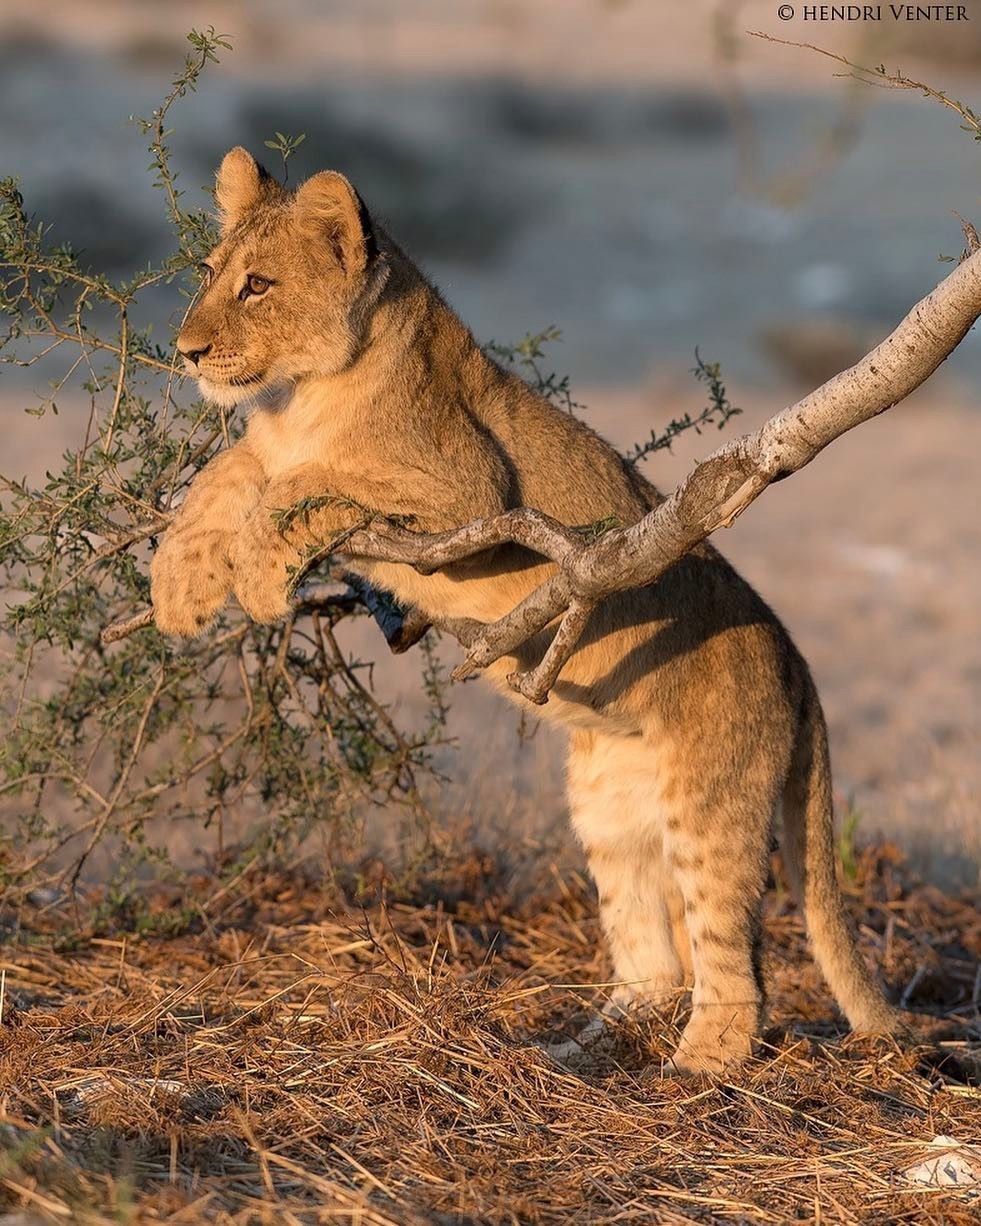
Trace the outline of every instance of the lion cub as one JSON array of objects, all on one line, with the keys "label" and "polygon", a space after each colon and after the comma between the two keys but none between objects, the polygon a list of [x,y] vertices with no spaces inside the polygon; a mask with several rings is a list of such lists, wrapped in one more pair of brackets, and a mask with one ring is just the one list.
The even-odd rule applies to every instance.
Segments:
[{"label": "lion cub", "polygon": [[[568,525],[587,525],[612,515],[624,524],[641,518],[660,496],[597,434],[488,359],[459,319],[384,231],[373,223],[357,193],[339,173],[321,172],[288,193],[239,147],[225,156],[216,179],[223,238],[206,263],[206,283],[178,338],[178,349],[205,396],[220,405],[252,404],[246,435],[201,471],[152,562],[155,622],[164,634],[194,636],[207,626],[233,592],[253,619],[272,622],[286,613],[288,572],[311,544],[327,542],[361,517],[346,499],[388,515],[409,516],[420,531],[444,530],[521,505],[538,508]],[[852,1026],[870,1031],[893,1031],[897,1023],[856,949],[836,883],[830,774],[824,718],[807,667],[774,614],[714,549],[704,545],[680,562],[652,587],[616,596],[599,606],[543,713],[569,727],[568,792],[573,826],[589,857],[617,982],[610,1008],[656,1007],[690,984],[693,1008],[673,1061],[679,1071],[716,1070],[748,1054],[762,1021],[761,912],[775,812],[782,808],[786,858],[805,911],[818,961]],[[352,569],[436,619],[452,615],[488,621],[504,615],[550,573],[550,563],[510,547],[424,577],[408,566],[351,558]],[[275,512],[328,492],[339,497],[284,527]],[[521,650],[523,668],[543,651],[547,633]],[[520,661],[512,657],[489,670],[499,685]]]}]

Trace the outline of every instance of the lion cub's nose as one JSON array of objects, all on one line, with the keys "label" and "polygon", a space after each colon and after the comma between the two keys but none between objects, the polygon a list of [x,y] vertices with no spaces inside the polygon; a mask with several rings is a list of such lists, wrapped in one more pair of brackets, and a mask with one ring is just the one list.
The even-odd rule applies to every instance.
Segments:
[{"label": "lion cub's nose", "polygon": [[201,357],[205,356],[212,349],[212,345],[208,344],[194,348],[190,347],[178,340],[177,347],[182,356],[197,365]]}]

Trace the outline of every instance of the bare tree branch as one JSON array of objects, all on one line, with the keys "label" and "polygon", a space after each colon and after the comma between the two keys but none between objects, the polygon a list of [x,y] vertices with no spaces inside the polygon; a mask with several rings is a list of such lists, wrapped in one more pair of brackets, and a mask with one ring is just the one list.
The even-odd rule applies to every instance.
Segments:
[{"label": "bare tree branch", "polygon": [[[769,484],[803,468],[840,435],[898,403],[923,383],[958,345],[981,313],[981,253],[972,254],[910,312],[893,333],[859,362],[770,419],[756,432],[726,444],[700,463],[668,498],[635,525],[609,531],[590,544],[551,534],[553,521],[532,511],[517,512],[520,535],[511,536],[560,564],[556,573],[502,619],[483,628],[469,645],[467,659],[454,675],[465,675],[510,653],[563,614],[563,622],[544,658],[532,670],[510,676],[510,686],[533,702],[542,703],[577,644],[592,605],[617,592],[649,584],[719,527],[728,526]],[[370,529],[351,538],[349,548],[386,560],[412,561],[424,568],[465,543],[476,552],[500,541],[508,515],[489,521],[477,521],[458,532],[416,537],[414,560],[404,545],[387,550]]]},{"label": "bare tree branch", "polygon": [[[522,508],[438,534],[418,534],[379,518],[354,532],[344,543],[344,553],[385,561],[408,563],[426,574],[501,544],[516,543],[553,561],[558,569],[506,616],[489,625],[466,620],[439,624],[465,646],[468,656],[453,674],[458,679],[511,653],[560,617],[553,640],[537,666],[509,677],[511,687],[532,702],[543,704],[577,645],[596,603],[618,592],[650,584],[720,526],[729,526],[769,484],[803,468],[840,435],[898,403],[924,382],[954,350],[981,314],[981,252],[974,252],[910,312],[893,333],[856,364],[770,419],[756,432],[727,443],[698,464],[675,491],[635,525],[610,530],[592,541],[537,510]],[[146,611],[103,632],[104,641],[114,641],[153,620]],[[310,604],[309,588],[297,596]],[[389,631],[373,609],[390,643]]]},{"label": "bare tree branch", "polygon": [[128,617],[112,622],[102,630],[100,637],[101,642],[106,645],[119,641],[140,629],[153,625],[154,619],[152,607],[147,607]]}]

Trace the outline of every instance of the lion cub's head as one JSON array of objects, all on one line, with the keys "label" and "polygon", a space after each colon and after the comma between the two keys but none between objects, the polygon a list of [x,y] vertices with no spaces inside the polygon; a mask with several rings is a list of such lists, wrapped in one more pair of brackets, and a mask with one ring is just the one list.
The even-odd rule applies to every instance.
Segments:
[{"label": "lion cub's head", "polygon": [[316,174],[294,192],[288,192],[242,148],[234,148],[224,157],[217,175],[216,197],[222,224],[222,239],[204,263],[205,284],[181,330],[176,344],[189,373],[197,377],[203,395],[221,405],[232,406],[310,374],[332,374],[344,369],[354,357],[366,326],[367,308],[377,297],[385,278],[371,221],[356,191],[342,174],[326,171]]}]

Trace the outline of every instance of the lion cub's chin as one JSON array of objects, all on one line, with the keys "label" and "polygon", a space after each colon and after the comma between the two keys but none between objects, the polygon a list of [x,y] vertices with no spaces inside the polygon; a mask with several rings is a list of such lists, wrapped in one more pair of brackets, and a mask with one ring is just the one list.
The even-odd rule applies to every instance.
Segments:
[{"label": "lion cub's chin", "polygon": [[203,376],[199,376],[197,382],[202,397],[218,408],[234,408],[238,406],[253,408],[261,408],[274,411],[285,407],[291,397],[294,387],[293,382],[286,380],[265,381],[239,386],[224,383],[216,383]]}]

